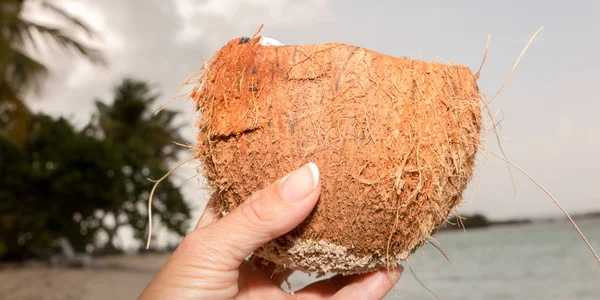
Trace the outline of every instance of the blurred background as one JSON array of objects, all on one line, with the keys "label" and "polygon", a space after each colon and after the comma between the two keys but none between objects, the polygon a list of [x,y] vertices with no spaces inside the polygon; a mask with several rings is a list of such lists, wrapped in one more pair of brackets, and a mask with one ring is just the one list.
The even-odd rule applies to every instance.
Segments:
[{"label": "blurred background", "polygon": [[[0,0],[0,299],[132,299],[138,295],[199,217],[208,197],[203,188],[204,180],[196,175],[197,162],[187,163],[159,185],[154,196],[155,232],[151,250],[143,250],[147,226],[147,200],[155,180],[191,156],[188,149],[174,143],[194,144],[192,103],[185,96],[191,87],[183,84],[212,54],[231,39],[253,35],[261,24],[266,24],[261,34],[288,44],[337,42],[356,45],[394,56],[406,56],[427,61],[453,62],[470,67],[475,72],[481,63],[488,34],[492,34],[488,56],[479,81],[480,89],[490,97],[501,87],[514,63],[533,33],[541,26],[545,27],[526,53],[504,91],[491,107],[501,122],[501,138],[506,155],[550,190],[574,217],[595,248],[600,249],[600,156],[600,103],[597,90],[600,66],[599,19],[599,1],[419,1],[247,0]],[[396,291],[396,299],[436,299],[432,292],[443,299],[600,299],[600,268],[577,234],[550,199],[528,179],[514,170],[516,195],[504,162],[481,152],[474,179],[466,193],[461,212],[467,230],[448,226],[434,237],[453,263],[449,262],[430,244],[413,256]],[[293,274],[291,287],[298,289],[316,279],[305,274]],[[494,137],[489,135],[485,147],[498,152]],[[155,115],[156,110],[173,99],[168,108]]]}]

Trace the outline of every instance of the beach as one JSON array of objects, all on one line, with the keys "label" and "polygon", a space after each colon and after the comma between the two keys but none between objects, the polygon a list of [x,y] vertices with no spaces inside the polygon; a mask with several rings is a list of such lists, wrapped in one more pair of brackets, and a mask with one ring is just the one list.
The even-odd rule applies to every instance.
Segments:
[{"label": "beach", "polygon": [[[566,221],[520,225],[500,226],[476,230],[444,232],[436,236],[440,246],[451,260],[451,264],[433,247],[427,246],[412,257],[410,261],[411,272],[407,266],[402,279],[396,288],[396,296],[391,292],[385,299],[436,299],[414,279],[413,272],[422,282],[442,299],[600,299],[600,286],[594,283],[600,282],[600,268],[577,234]],[[128,256],[119,256],[97,259],[99,267],[91,269],[53,269],[41,264],[32,263],[24,267],[5,265],[0,269],[0,299],[10,300],[17,299],[135,299],[169,257],[169,253]],[[579,225],[595,248],[600,249],[600,219],[579,220]],[[293,288],[297,290],[316,279],[305,274],[296,273],[289,278]]]},{"label": "beach", "polygon": [[81,299],[97,300],[104,299],[136,299],[148,283],[168,258],[170,254],[148,254],[150,255],[121,256],[98,259],[99,267],[87,269],[79,268],[52,268],[39,264],[31,264],[25,267],[17,267],[5,266],[0,272],[0,299]]}]

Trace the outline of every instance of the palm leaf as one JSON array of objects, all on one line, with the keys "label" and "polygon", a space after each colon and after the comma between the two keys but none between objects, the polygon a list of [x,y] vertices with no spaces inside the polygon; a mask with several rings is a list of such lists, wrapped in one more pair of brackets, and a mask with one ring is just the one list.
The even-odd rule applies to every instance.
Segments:
[{"label": "palm leaf", "polygon": [[41,87],[41,82],[48,76],[48,70],[43,64],[25,53],[21,51],[13,51],[9,54],[12,61],[8,65],[3,67],[5,74],[3,80],[7,86],[9,86],[13,89],[18,96],[25,90],[32,89],[36,92],[39,92]]},{"label": "palm leaf", "polygon": [[[82,41],[78,40],[70,29],[81,31],[90,37],[96,37],[94,31],[82,21],[48,0],[0,0],[0,126],[0,134],[11,136],[13,140],[22,140],[26,137],[30,113],[23,100],[24,93],[31,90],[39,92],[42,84],[48,75],[48,69],[39,61],[32,56],[43,50],[65,53],[72,51],[97,64],[104,64],[105,60],[102,54],[98,50],[88,46]],[[65,29],[37,23],[24,18],[23,11],[25,2],[32,3],[59,18],[66,27]],[[31,54],[29,50],[34,50]]]},{"label": "palm leaf", "polygon": [[51,12],[57,16],[69,25],[70,25],[84,32],[88,37],[93,38],[99,38],[99,36],[93,29],[76,17],[70,14],[63,9],[59,7],[54,4],[47,1],[42,1],[41,6]]},{"label": "palm leaf", "polygon": [[[20,32],[27,31],[39,33],[47,42],[51,42],[61,50],[74,50],[84,57],[90,60],[91,62],[99,64],[105,64],[105,59],[99,50],[86,46],[81,42],[70,36],[66,33],[62,29],[32,22],[26,20],[22,20],[18,25],[18,31]],[[31,33],[25,35],[31,38]]]}]

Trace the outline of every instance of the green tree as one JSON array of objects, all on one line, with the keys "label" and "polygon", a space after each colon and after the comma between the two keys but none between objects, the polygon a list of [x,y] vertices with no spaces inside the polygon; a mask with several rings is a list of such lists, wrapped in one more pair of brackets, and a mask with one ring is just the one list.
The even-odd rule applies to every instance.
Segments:
[{"label": "green tree", "polygon": [[487,227],[492,225],[491,221],[484,215],[479,213],[471,215],[461,215],[460,217],[456,215],[451,216],[447,221],[441,225],[441,229],[450,229],[471,228],[476,228]]},{"label": "green tree", "polygon": [[18,147],[0,136],[0,181],[2,185],[0,192],[0,243],[4,249],[0,255],[6,259],[20,259],[32,256],[44,257],[50,254],[54,240],[61,236],[67,237],[76,249],[81,251],[95,245],[96,233],[101,224],[97,217],[99,211],[113,203],[116,195],[111,186],[119,185],[123,180],[120,170],[123,163],[121,154],[113,151],[110,144],[77,131],[63,118],[56,119],[43,115],[33,115],[31,124],[32,128],[24,147]]},{"label": "green tree", "polygon": [[[42,114],[32,116],[29,133],[23,145],[18,146],[0,135],[0,259],[20,259],[32,256],[48,256],[53,242],[60,236],[68,237],[77,251],[88,250],[108,253],[116,251],[115,238],[120,227],[129,226],[134,229],[134,238],[143,242],[146,236],[147,222],[147,200],[154,183],[147,178],[159,178],[169,170],[169,165],[177,160],[177,153],[182,149],[172,142],[182,140],[174,123],[176,112],[167,109],[156,115],[150,110],[159,94],[144,82],[127,79],[115,88],[114,98],[108,105],[97,101],[98,111],[87,126],[81,131],[77,130],[64,118],[55,119]],[[190,216],[190,211],[179,189],[170,177],[162,181],[155,192],[153,202],[154,215],[169,230],[181,235],[185,234]],[[107,234],[109,241],[105,244],[98,244],[99,233]]]},{"label": "green tree", "polygon": [[[169,164],[175,161],[181,148],[173,142],[182,140],[174,123],[177,112],[166,109],[157,114],[151,111],[159,95],[151,86],[144,82],[131,79],[126,79],[114,89],[114,98],[110,106],[100,101],[96,101],[97,113],[87,129],[88,134],[105,138],[114,147],[114,151],[122,153],[124,162],[122,169],[124,177],[123,185],[116,187],[122,197],[104,210],[104,217],[114,222],[103,222],[102,228],[111,241],[107,245],[107,251],[114,247],[113,239],[120,226],[130,225],[134,228],[135,239],[144,240],[147,227],[147,215],[146,210],[149,192],[154,184],[147,178],[159,178],[169,171]],[[191,215],[180,191],[168,177],[156,189],[153,199],[153,211],[160,221],[170,230],[182,236],[187,229],[187,221]]]},{"label": "green tree", "polygon": [[[130,93],[145,90],[130,87],[141,87],[146,85],[139,82],[126,81],[118,90],[114,104],[105,107],[108,115],[98,118],[82,131],[77,130],[64,118],[55,119],[45,115],[33,115],[30,132],[23,146],[18,146],[0,136],[0,253],[0,259],[22,259],[30,257],[45,257],[52,254],[53,242],[60,236],[67,237],[78,251],[88,250],[109,253],[117,250],[114,241],[118,229],[124,226],[131,226],[137,239],[144,241],[147,224],[147,199],[154,183],[146,179],[160,177],[168,171],[167,162],[175,160],[176,146],[162,135],[172,134],[174,138],[179,138],[172,124],[173,118],[153,116],[148,109],[156,95],[152,93]],[[170,179],[165,179],[156,190],[154,200],[154,214],[170,231],[184,235],[190,215],[189,209],[179,189]],[[109,242],[103,245],[97,241],[101,231],[109,236]],[[138,120],[123,127],[119,122]],[[111,132],[109,123],[120,130]],[[105,117],[103,127],[99,121]],[[165,131],[152,134],[152,130]]]},{"label": "green tree", "polygon": [[[43,53],[62,53],[69,54],[74,53],[95,63],[101,63],[105,61],[99,51],[89,46],[83,39],[79,38],[82,34],[87,38],[97,38],[95,34],[86,23],[70,14],[50,0],[1,0],[0,6],[0,135],[4,135],[10,140],[20,145],[26,140],[31,114],[23,100],[26,93],[32,91],[40,91],[41,86],[48,74],[48,68],[36,57]],[[25,14],[28,9],[43,13],[58,20],[57,25],[46,24],[27,18]]]}]

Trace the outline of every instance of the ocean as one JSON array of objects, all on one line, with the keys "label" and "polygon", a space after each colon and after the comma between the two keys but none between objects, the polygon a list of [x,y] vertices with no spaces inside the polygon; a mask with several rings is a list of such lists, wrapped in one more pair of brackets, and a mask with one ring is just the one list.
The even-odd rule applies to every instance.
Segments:
[{"label": "ocean", "polygon": [[[387,295],[385,299],[437,299],[416,280],[409,267],[424,285],[441,299],[563,299],[600,300],[600,266],[572,226],[566,221],[557,221],[550,223],[538,223],[523,225],[498,226],[480,229],[460,230],[442,232],[433,237],[440,243],[440,247],[450,259],[450,264],[437,249],[429,244],[417,251],[409,261],[403,264],[405,268],[402,278],[394,290]],[[579,226],[595,249],[600,251],[600,219],[588,219],[577,222]],[[316,280],[304,274],[294,274],[290,279],[293,288],[297,289]]]}]

